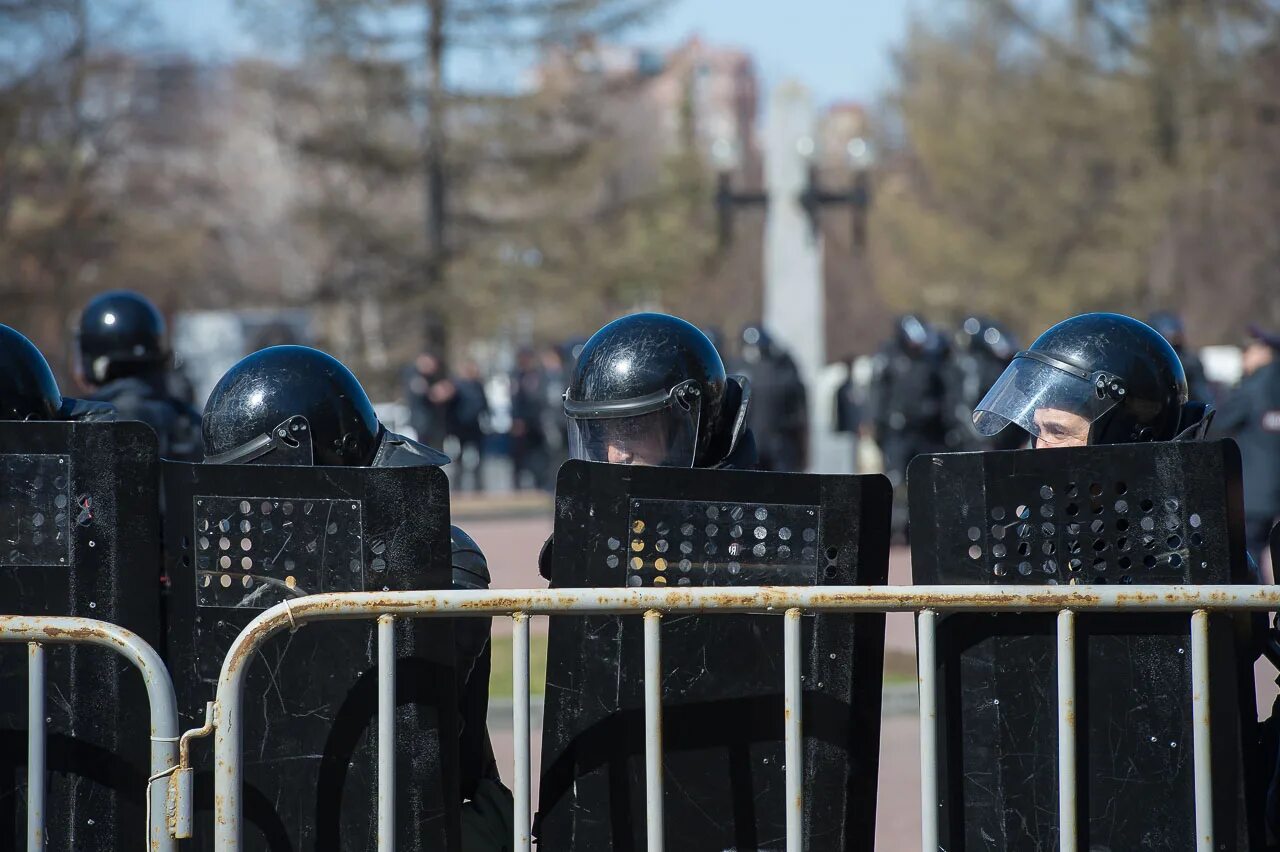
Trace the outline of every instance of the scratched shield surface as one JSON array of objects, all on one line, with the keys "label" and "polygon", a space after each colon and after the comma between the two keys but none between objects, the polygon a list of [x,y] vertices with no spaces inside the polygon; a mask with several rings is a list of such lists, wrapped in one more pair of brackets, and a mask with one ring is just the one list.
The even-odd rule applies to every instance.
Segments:
[{"label": "scratched shield surface", "polygon": [[[35,616],[77,616],[107,621],[131,630],[153,646],[160,646],[160,523],[158,503],[158,456],[155,433],[140,423],[0,423],[0,613]],[[45,836],[47,848],[100,851],[136,848],[144,822],[143,797],[149,762],[149,715],[145,689],[135,669],[110,650],[80,645],[48,645],[46,651],[47,778]],[[0,849],[26,848],[27,649],[21,644],[0,645]]]},{"label": "scratched shield surface", "polygon": [[[885,478],[622,467],[573,461],[562,467],[557,487],[553,587],[725,587],[755,585],[882,584],[887,580],[890,490]],[[666,841],[669,849],[778,849],[785,830],[782,621],[775,613],[722,616],[672,615],[662,624]],[[548,849],[634,850],[644,846],[643,631],[639,616],[561,617],[550,619],[538,838]],[[805,836],[808,849],[869,848],[873,844],[884,616],[817,616],[803,618]]]},{"label": "scratched shield surface", "polygon": [[[1256,582],[1244,561],[1240,458],[1233,442],[1170,443],[920,456],[908,468],[913,582],[919,584],[1099,585]],[[938,620],[940,776],[943,844],[949,849],[1057,849],[1059,818],[1057,785],[1056,620],[1054,614],[953,613]],[[1189,616],[1136,611],[1077,615],[1078,816],[1083,849],[1195,849]],[[1251,648],[1236,643],[1238,623],[1229,615],[1211,616],[1215,829],[1223,848],[1249,848],[1260,830],[1261,802],[1245,792],[1266,787],[1244,780],[1269,769],[1257,764]]]},{"label": "scratched shield surface", "polygon": [[[193,539],[195,543],[197,606],[266,609],[286,599],[320,592],[364,591],[363,502],[359,500],[200,495],[195,497]],[[379,573],[385,572],[385,542],[369,543]]]},{"label": "scratched shield surface", "polygon": [[[228,649],[250,622],[272,606],[318,593],[448,588],[450,581],[448,482],[438,467],[354,468],[195,465],[166,462],[166,563],[173,583],[166,644],[185,728],[201,725]],[[310,624],[269,638],[251,655],[244,693],[246,850],[343,850],[375,847],[377,802],[376,653],[373,619]],[[397,839],[399,848],[459,848],[457,695],[452,622],[442,619],[400,619],[395,626],[397,653]],[[196,750],[197,825],[213,824],[212,755]],[[193,851],[212,848],[208,833],[192,841]]]}]

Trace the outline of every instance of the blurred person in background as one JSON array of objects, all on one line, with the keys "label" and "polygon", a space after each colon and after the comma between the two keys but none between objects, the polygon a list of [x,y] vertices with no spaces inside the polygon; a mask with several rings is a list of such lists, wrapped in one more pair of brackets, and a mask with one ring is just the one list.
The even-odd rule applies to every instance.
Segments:
[{"label": "blurred person in background", "polygon": [[904,483],[907,464],[918,454],[946,451],[946,426],[943,412],[945,393],[943,370],[945,349],[939,343],[939,336],[918,315],[908,314],[897,319],[893,337],[885,343],[875,358],[869,393],[869,416],[872,422],[873,436],[884,458],[885,472],[897,489]]},{"label": "blurred person in background", "polygon": [[1210,403],[1215,401],[1215,391],[1208,379],[1201,361],[1197,354],[1186,346],[1185,326],[1180,315],[1172,311],[1158,311],[1151,314],[1147,323],[1162,335],[1174,349],[1183,365],[1187,380],[1190,398],[1194,401]]},{"label": "blurred person in background", "polygon": [[759,470],[801,472],[806,469],[808,452],[808,419],[806,386],[794,361],[786,349],[760,325],[749,325],[743,330],[740,371],[749,381],[752,401],[749,410],[750,426],[757,444]]},{"label": "blurred person in background", "polygon": [[449,432],[458,442],[458,454],[461,471],[458,481],[458,487],[463,490],[484,491],[483,470],[486,428],[489,414],[489,406],[480,369],[476,361],[468,359],[463,362],[457,374],[452,380],[452,396],[448,410],[448,422]]},{"label": "blurred person in background", "polygon": [[965,318],[955,335],[950,354],[943,367],[943,385],[945,396],[946,442],[949,449],[955,451],[981,451],[1017,448],[1025,443],[1025,437],[1010,429],[991,438],[977,433],[972,419],[975,408],[1013,359],[1019,346],[1010,332],[1001,324],[987,317],[970,316]]},{"label": "blurred person in background", "polygon": [[836,433],[850,436],[853,462],[852,470],[856,471],[860,469],[858,461],[859,434],[863,427],[863,409],[860,390],[855,379],[856,359],[855,355],[849,355],[842,360],[847,366],[847,377],[835,390],[833,407],[834,417],[833,429]]},{"label": "blurred person in background", "polygon": [[546,346],[539,352],[539,360],[542,368],[544,380],[545,404],[542,410],[542,431],[546,444],[544,463],[545,467],[542,480],[549,491],[554,489],[560,465],[569,458],[567,435],[561,410],[563,403],[563,394],[569,380],[566,362],[574,360],[565,356],[561,348],[554,346]]},{"label": "blurred person in background", "polygon": [[1261,565],[1272,524],[1280,514],[1280,360],[1276,357],[1280,346],[1280,335],[1251,326],[1249,340],[1245,345],[1242,356],[1243,377],[1239,386],[1228,396],[1217,413],[1212,428],[1217,436],[1234,438],[1239,445],[1243,459],[1246,540],[1250,555]]},{"label": "blurred person in background", "polygon": [[448,431],[447,412],[447,403],[452,399],[453,387],[446,377],[438,356],[425,352],[418,355],[411,366],[406,370],[404,381],[405,401],[410,411],[410,424],[421,442],[434,447],[442,446]]},{"label": "blurred person in background", "polygon": [[544,489],[555,486],[553,482],[548,487],[547,474],[547,441],[546,432],[548,397],[547,378],[535,350],[524,348],[517,353],[516,366],[511,383],[511,454],[514,471],[514,484],[516,488],[530,487]]},{"label": "blurred person in background", "polygon": [[91,400],[112,404],[117,411],[117,419],[144,422],[156,432],[161,457],[181,461],[200,460],[200,416],[188,402],[173,395],[171,371],[172,357],[166,346],[164,321],[157,308],[142,295],[128,291],[111,291],[95,297],[82,311],[76,331],[76,373],[82,384],[91,389]]}]

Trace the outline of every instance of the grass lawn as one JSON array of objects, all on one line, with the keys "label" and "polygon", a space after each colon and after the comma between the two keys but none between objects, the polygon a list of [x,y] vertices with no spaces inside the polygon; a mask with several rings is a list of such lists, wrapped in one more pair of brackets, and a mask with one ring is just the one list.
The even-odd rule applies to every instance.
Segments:
[{"label": "grass lawn", "polygon": [[[492,660],[490,684],[490,699],[511,700],[513,696],[512,681],[513,668],[512,653],[512,636],[504,636],[492,638]],[[544,694],[547,650],[547,635],[531,634],[530,639],[530,695],[539,697]]]}]

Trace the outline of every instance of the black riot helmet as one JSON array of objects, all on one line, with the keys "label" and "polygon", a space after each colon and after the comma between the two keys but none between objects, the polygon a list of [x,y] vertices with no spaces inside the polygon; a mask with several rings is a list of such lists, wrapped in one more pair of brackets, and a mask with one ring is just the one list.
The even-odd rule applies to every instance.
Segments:
[{"label": "black riot helmet", "polygon": [[744,327],[741,337],[742,353],[742,360],[749,364],[755,364],[765,359],[775,357],[777,348],[771,335],[761,324],[753,323]]},{"label": "black riot helmet", "polygon": [[164,320],[155,305],[138,293],[127,291],[111,291],[95,297],[82,312],[77,330],[78,352],[83,376],[93,385],[102,385],[119,378],[150,372],[165,362],[168,356],[164,346],[165,328]]},{"label": "black riot helmet", "polygon": [[934,341],[934,333],[929,324],[917,315],[908,313],[898,317],[895,324],[895,340],[902,350],[911,353],[921,353],[928,349]]},{"label": "black riot helmet", "polygon": [[49,364],[41,352],[25,336],[8,326],[0,325],[0,420],[62,420],[63,399]]},{"label": "black riot helmet", "polygon": [[1185,341],[1185,326],[1181,318],[1177,313],[1170,311],[1155,311],[1148,319],[1148,324],[1163,336],[1177,351],[1181,351]]},{"label": "black riot helmet", "polygon": [[964,318],[957,335],[957,341],[961,348],[974,353],[983,353],[1007,364],[1016,355],[1018,346],[1016,340],[1010,331],[1001,323],[988,317],[973,315]]},{"label": "black riot helmet", "polygon": [[263,349],[242,359],[221,378],[206,403],[202,422],[206,463],[227,464],[255,463],[278,465],[368,466],[377,454],[382,430],[375,410],[359,381],[342,363],[324,352],[303,346],[283,345]]},{"label": "black riot helmet", "polygon": [[974,411],[974,423],[980,433],[991,437],[1011,423],[1032,434],[1039,446],[1065,442],[1063,436],[1086,428],[1089,445],[1168,440],[1177,438],[1189,398],[1183,366],[1170,344],[1157,331],[1135,319],[1112,313],[1091,313],[1065,320],[1043,333],[1027,351],[1019,352]]},{"label": "black riot helmet", "polygon": [[[709,466],[719,461],[726,433],[742,428],[745,399],[736,412],[727,412],[725,403],[729,381],[721,357],[706,336],[696,327],[677,317],[655,313],[639,313],[619,318],[600,329],[589,339],[574,366],[563,403],[569,422],[570,455],[577,459],[680,467]],[[732,417],[733,425],[721,422]]]}]

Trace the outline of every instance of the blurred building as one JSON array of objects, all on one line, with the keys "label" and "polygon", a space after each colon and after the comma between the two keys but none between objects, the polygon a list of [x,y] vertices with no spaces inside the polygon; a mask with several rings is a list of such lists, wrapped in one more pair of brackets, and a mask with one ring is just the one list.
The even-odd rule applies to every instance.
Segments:
[{"label": "blurred building", "polygon": [[584,41],[571,48],[553,48],[530,74],[529,85],[533,90],[554,92],[572,89],[592,89],[637,157],[653,169],[665,157],[680,151],[687,140],[682,134],[690,134],[709,162],[731,156],[740,164],[759,162],[756,129],[759,101],[758,80],[751,55],[743,50],[707,44],[695,36],[671,50]]}]

